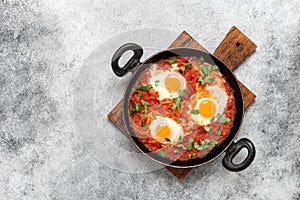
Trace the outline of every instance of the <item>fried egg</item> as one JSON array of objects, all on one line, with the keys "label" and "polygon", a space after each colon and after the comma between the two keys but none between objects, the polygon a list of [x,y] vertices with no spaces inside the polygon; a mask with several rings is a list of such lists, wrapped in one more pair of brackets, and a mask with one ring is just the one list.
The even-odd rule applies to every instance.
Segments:
[{"label": "fried egg", "polygon": [[155,68],[151,70],[151,74],[150,83],[152,86],[159,94],[158,100],[162,100],[166,98],[170,99],[175,98],[179,96],[178,91],[180,89],[185,89],[186,87],[186,81],[184,77],[179,73],[175,71],[166,71],[158,70]]},{"label": "fried egg", "polygon": [[172,119],[167,117],[157,116],[156,116],[154,120],[151,123],[149,127],[150,128],[152,137],[156,139],[158,141],[162,143],[175,142],[181,137],[179,136],[183,137],[183,131],[180,125],[177,123]]},{"label": "fried egg", "polygon": [[225,89],[221,87],[218,85],[214,85],[212,86],[207,86],[204,90],[197,93],[192,97],[192,102],[190,106],[191,112],[191,118],[200,125],[207,125],[213,122],[210,120],[218,113],[223,114],[225,108],[227,104],[228,96],[226,93]]}]

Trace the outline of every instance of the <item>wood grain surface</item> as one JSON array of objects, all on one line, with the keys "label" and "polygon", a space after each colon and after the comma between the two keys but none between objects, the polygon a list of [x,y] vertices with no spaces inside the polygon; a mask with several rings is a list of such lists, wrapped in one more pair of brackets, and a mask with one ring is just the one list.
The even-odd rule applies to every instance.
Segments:
[{"label": "wood grain surface", "polygon": [[[213,54],[221,60],[232,70],[238,67],[239,64],[255,50],[256,46],[249,38],[238,29],[234,25],[230,30],[217,48]],[[184,30],[174,41],[168,48],[187,47],[196,48],[207,52],[207,50],[201,45],[191,36]],[[108,119],[116,125],[123,133],[127,133],[123,119],[123,111],[122,107],[123,105],[123,100],[121,100],[112,110],[108,115]],[[249,90],[246,86],[239,82],[242,92],[244,99],[244,110],[256,99],[256,95]],[[169,171],[181,181],[193,168],[177,168],[166,166],[166,169]]]},{"label": "wood grain surface", "polygon": [[217,57],[222,61],[232,70],[233,70],[243,61],[255,50],[257,46],[244,34],[237,28],[233,26],[219,45],[214,52],[213,55]]}]

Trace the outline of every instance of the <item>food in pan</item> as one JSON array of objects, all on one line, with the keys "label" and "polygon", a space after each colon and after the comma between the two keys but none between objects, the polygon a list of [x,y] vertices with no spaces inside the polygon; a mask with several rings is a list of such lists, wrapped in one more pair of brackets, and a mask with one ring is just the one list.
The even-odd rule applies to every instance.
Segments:
[{"label": "food in pan", "polygon": [[235,115],[235,101],[232,90],[229,84],[216,65],[213,65],[203,59],[204,58],[176,56],[161,60],[153,64],[141,73],[130,93],[129,108],[130,124],[139,140],[152,152],[156,152],[159,156],[173,160],[188,160],[204,156],[211,150],[222,142],[226,138],[229,133],[233,123]]}]

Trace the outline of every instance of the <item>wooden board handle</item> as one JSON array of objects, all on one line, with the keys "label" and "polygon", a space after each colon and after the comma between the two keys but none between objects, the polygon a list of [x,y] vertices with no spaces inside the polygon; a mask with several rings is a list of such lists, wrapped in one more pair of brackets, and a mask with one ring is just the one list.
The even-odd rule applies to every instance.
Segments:
[{"label": "wooden board handle", "polygon": [[219,45],[216,49],[213,55],[217,57],[223,62],[232,70],[233,70],[244,60],[255,50],[257,46],[244,34],[240,31],[237,27],[233,26]]}]

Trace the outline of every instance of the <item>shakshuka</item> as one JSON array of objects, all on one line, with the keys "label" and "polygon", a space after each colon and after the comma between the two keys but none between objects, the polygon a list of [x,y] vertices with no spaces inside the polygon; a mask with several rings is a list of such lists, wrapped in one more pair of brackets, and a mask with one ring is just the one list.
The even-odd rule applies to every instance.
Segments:
[{"label": "shakshuka", "polygon": [[233,91],[225,78],[220,71],[218,66],[205,61],[203,57],[186,57],[176,56],[161,60],[151,65],[140,75],[131,91],[130,96],[128,113],[130,117],[130,124],[139,140],[151,151],[157,153],[159,156],[173,160],[189,160],[204,156],[210,151],[215,148],[226,138],[229,133],[233,123],[236,111]]}]

